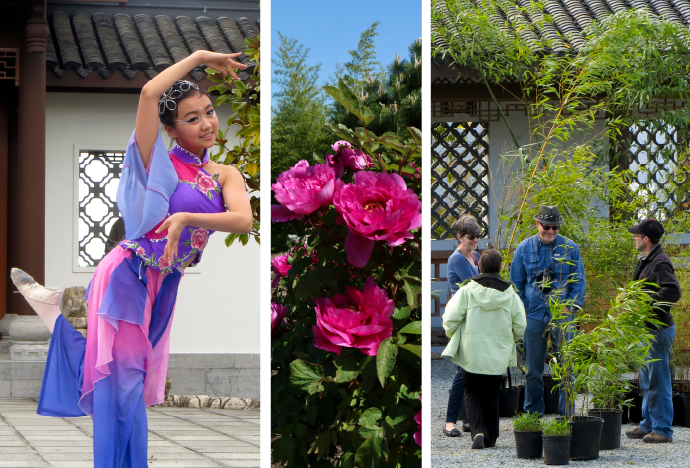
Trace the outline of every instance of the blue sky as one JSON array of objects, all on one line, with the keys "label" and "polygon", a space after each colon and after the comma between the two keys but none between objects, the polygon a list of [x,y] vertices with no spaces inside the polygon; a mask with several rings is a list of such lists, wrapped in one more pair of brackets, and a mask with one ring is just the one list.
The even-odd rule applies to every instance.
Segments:
[{"label": "blue sky", "polygon": [[[320,0],[271,0],[271,26],[272,30],[271,47],[272,58],[279,45],[278,32],[285,36],[296,39],[310,49],[308,60],[309,65],[322,63],[318,84],[322,84],[335,72],[335,63],[343,64],[349,60],[348,50],[356,49],[361,33],[375,21],[381,22],[377,29],[379,34],[375,39],[377,60],[385,67],[395,59],[396,51],[403,59],[408,57],[407,47],[416,39],[421,37],[422,22],[421,17],[421,0],[354,0],[342,1]],[[276,86],[271,75],[272,83],[272,92],[277,92]]]}]

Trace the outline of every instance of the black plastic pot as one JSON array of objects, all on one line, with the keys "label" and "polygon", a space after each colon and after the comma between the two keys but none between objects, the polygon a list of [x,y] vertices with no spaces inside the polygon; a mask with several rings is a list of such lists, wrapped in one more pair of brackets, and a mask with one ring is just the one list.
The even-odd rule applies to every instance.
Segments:
[{"label": "black plastic pot", "polygon": [[[675,421],[676,407],[678,410],[678,426],[690,427],[690,393],[679,393],[674,399],[674,419]],[[678,401],[678,404],[675,403]]]},{"label": "black plastic pot", "polygon": [[628,406],[624,406],[622,410],[622,414],[621,416],[622,420],[622,424],[627,424],[629,419],[629,410]]},{"label": "black plastic pot", "polygon": [[552,389],[556,383],[552,377],[552,376],[547,374],[542,376],[544,385],[544,401],[545,407],[544,414],[555,414],[559,412],[559,395],[558,388]]},{"label": "black plastic pot", "polygon": [[517,458],[525,459],[538,458],[542,457],[543,444],[541,431],[514,431],[517,453]]},{"label": "black plastic pot", "polygon": [[642,404],[642,398],[638,390],[634,390],[628,393],[628,399],[633,399],[633,403],[628,409],[629,416],[628,418],[630,423],[639,423],[642,419],[642,414],[641,410]]},{"label": "black plastic pot", "polygon": [[520,389],[519,390],[518,409],[518,413],[523,413],[524,411],[525,388],[524,386],[520,386],[516,388]]},{"label": "black plastic pot", "polygon": [[600,450],[610,450],[620,448],[622,423],[622,410],[614,410],[590,409],[588,412],[588,416],[602,418],[604,422],[603,423],[600,439]]},{"label": "black plastic pot", "polygon": [[519,396],[520,394],[519,387],[513,387],[511,388],[504,388],[500,390],[499,399],[499,417],[513,417],[519,413]]},{"label": "black plastic pot", "polygon": [[544,465],[569,465],[571,440],[571,435],[566,436],[542,436],[543,441]]},{"label": "black plastic pot", "polygon": [[597,459],[599,455],[601,432],[603,425],[603,418],[575,416],[569,421],[572,431],[572,435],[570,453],[570,459],[587,460]]},{"label": "black plastic pot", "polygon": [[684,420],[685,420],[683,408],[683,404],[680,397],[680,393],[674,392],[672,395],[673,415],[672,426],[683,426]]}]

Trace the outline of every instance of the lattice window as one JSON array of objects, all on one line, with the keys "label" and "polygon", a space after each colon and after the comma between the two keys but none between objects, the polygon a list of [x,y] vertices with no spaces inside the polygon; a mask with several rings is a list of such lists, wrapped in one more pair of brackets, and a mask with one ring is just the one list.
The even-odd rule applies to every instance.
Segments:
[{"label": "lattice window", "polygon": [[679,206],[687,210],[689,197],[685,187],[687,180],[687,170],[679,170],[679,136],[678,128],[658,120],[642,120],[630,127],[631,137],[631,144],[630,148],[631,156],[630,169],[634,175],[634,180],[631,184],[631,188],[642,194],[648,202],[647,206],[638,212],[639,217],[655,218],[661,220],[668,219]]},{"label": "lattice window", "polygon": [[432,239],[454,238],[451,225],[463,214],[468,213],[476,217],[481,228],[481,236],[487,236],[489,229],[488,223],[489,207],[489,162],[488,123],[466,122],[464,123],[433,123],[432,128]]},{"label": "lattice window", "polygon": [[15,86],[18,86],[19,82],[19,53],[18,49],[0,48],[0,80],[7,79],[11,79],[15,81]]},{"label": "lattice window", "polygon": [[115,200],[124,155],[124,151],[102,151],[80,150],[79,158],[78,202],[79,206],[78,231],[78,266],[83,267],[95,267],[104,255],[106,241],[111,228],[120,215]]}]

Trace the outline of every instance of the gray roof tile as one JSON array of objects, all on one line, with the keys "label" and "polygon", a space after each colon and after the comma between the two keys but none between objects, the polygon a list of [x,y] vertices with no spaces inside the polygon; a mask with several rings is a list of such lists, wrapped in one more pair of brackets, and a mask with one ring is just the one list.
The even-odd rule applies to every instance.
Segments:
[{"label": "gray roof tile", "polygon": [[[72,16],[57,10],[48,19],[51,35],[48,39],[45,64],[59,77],[65,76],[65,69],[75,69],[80,76],[86,76],[94,70],[104,79],[110,78],[117,69],[126,77],[132,80],[141,69],[150,78],[169,66],[187,57],[191,52],[202,49],[224,53],[243,52],[246,48],[244,37],[252,38],[260,32],[260,24],[246,18],[239,18],[237,22],[225,17],[214,20],[205,17],[191,18],[179,16],[174,20],[166,15],[158,15],[153,18],[145,14],[139,14],[133,17],[120,13],[113,16],[103,13],[76,13]],[[204,66],[199,66],[189,74],[198,81],[205,77]],[[251,75],[244,71],[238,71],[239,78],[246,79]],[[249,58],[243,54],[236,60],[248,64]]]}]

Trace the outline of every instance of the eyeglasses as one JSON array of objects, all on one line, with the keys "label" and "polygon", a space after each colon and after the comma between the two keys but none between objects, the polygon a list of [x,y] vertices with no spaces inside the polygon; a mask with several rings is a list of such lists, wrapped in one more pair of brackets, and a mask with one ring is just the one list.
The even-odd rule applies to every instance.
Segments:
[{"label": "eyeglasses", "polygon": [[479,236],[478,235],[468,234],[466,236],[468,240],[472,241],[479,238]]},{"label": "eyeglasses", "polygon": [[558,231],[560,227],[559,225],[545,225],[540,223],[540,224],[544,230],[551,230]]}]

